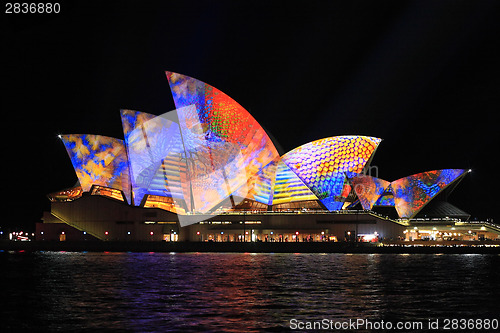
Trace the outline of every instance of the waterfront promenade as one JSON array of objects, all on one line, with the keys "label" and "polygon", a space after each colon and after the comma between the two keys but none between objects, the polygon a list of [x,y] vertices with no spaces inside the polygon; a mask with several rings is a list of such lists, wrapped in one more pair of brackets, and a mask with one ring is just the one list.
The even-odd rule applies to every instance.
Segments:
[{"label": "waterfront promenade", "polygon": [[39,241],[20,242],[16,241],[0,241],[0,251],[78,251],[101,252],[105,251],[114,252],[216,252],[257,253],[485,253],[500,254],[500,241],[399,241],[376,243],[321,242],[184,242],[168,242],[98,241],[69,241],[65,242]]}]

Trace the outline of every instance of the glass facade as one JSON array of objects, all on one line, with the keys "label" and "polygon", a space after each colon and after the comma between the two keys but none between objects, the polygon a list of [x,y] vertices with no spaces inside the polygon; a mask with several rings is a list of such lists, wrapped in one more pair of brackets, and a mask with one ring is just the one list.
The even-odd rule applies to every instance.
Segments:
[{"label": "glass facade", "polygon": [[79,185],[72,188],[67,189],[55,192],[48,194],[48,197],[51,202],[61,202],[72,201],[81,197],[83,193],[82,187]]},{"label": "glass facade", "polygon": [[277,168],[275,185],[274,186],[273,205],[279,205],[285,203],[298,202],[312,200],[316,201],[318,199],[314,194],[300,179],[281,159]]}]

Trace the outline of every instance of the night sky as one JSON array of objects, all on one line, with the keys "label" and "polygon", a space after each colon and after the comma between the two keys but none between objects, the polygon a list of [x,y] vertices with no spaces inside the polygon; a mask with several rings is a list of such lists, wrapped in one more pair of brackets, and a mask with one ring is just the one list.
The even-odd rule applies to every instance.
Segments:
[{"label": "night sky", "polygon": [[414,173],[443,168],[473,169],[450,197],[450,202],[479,219],[494,218],[498,223],[499,175],[497,170],[500,139],[497,114],[500,108],[500,1],[302,1],[161,1],[161,5],[143,1],[63,1],[60,14],[6,14],[2,10],[2,67],[3,163],[3,214],[0,226],[32,227],[51,206],[45,194],[75,185],[77,178],[58,134],[84,133],[123,137],[119,110],[124,108],[159,114],[172,110],[174,105],[164,71],[169,70],[191,76],[218,88],[239,102],[279,143],[283,153],[313,140],[336,135],[353,134],[376,136],[383,139],[371,164],[378,167],[379,177],[391,181]]}]

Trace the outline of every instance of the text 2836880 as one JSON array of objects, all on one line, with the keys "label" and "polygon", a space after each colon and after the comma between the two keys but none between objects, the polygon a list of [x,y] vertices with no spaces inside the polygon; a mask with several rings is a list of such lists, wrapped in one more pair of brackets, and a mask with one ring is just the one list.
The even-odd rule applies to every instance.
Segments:
[{"label": "text 2836880", "polygon": [[8,14],[56,14],[60,13],[61,9],[61,5],[58,3],[25,3],[27,2],[19,3],[9,3],[11,2],[5,4],[5,13]]}]

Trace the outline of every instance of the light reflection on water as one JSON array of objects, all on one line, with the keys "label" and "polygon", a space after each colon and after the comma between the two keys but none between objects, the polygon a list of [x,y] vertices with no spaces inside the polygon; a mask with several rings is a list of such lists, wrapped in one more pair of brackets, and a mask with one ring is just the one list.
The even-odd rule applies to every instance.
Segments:
[{"label": "light reflection on water", "polygon": [[426,321],[435,318],[497,318],[499,311],[500,255],[440,255],[414,254],[405,256],[397,254],[230,254],[204,253],[99,253],[43,252],[28,254],[14,254],[0,253],[0,281],[3,291],[0,327],[50,330],[93,329],[111,329],[135,331],[262,331],[280,331],[288,328],[290,319],[313,320],[345,320],[361,318],[391,321],[415,320]]}]

